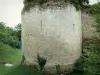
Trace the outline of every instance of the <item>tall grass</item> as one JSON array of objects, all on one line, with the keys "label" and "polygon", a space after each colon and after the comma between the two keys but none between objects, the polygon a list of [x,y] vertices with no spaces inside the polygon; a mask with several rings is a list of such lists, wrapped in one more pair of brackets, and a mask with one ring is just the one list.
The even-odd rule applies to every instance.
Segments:
[{"label": "tall grass", "polygon": [[16,49],[11,47],[11,46],[1,43],[0,44],[0,62],[6,62],[16,64],[16,63],[20,63],[21,59],[21,54],[22,54],[20,49]]}]

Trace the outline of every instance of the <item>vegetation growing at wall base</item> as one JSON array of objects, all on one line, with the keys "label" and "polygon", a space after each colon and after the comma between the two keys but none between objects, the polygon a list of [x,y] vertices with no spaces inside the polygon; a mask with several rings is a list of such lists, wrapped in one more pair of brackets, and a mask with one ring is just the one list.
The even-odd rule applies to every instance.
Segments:
[{"label": "vegetation growing at wall base", "polygon": [[94,75],[96,75],[100,74],[100,59],[99,61],[100,57],[100,45],[99,47],[100,43],[100,39],[99,39],[95,37],[90,39],[84,38],[83,45],[84,49],[83,47],[83,54],[79,60],[77,60],[76,66],[78,71],[80,71],[84,72],[85,71],[90,73]]},{"label": "vegetation growing at wall base", "polygon": [[[83,54],[79,60],[77,60],[76,67],[78,71],[82,71],[82,72],[86,71],[91,74],[88,75],[99,75],[100,73],[100,59],[99,61],[100,57],[100,35],[99,37],[100,33],[98,33],[98,34],[97,38],[96,36],[89,38],[84,38],[83,41]],[[96,22],[94,26],[96,27],[97,32],[98,32],[100,32],[100,3],[96,4],[89,6],[89,12],[93,17],[94,15],[95,20],[96,18],[95,22]]]},{"label": "vegetation growing at wall base", "polygon": [[47,61],[45,57],[41,56],[38,54],[37,57],[38,62],[40,69],[40,71],[42,71]]}]

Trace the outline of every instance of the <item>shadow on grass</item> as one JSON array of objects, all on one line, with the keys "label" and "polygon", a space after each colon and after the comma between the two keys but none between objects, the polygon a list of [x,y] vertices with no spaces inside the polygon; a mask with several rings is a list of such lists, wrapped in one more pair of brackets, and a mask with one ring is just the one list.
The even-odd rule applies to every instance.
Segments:
[{"label": "shadow on grass", "polygon": [[96,75],[89,72],[83,71],[85,72],[79,71],[75,71],[69,74],[70,75]]}]

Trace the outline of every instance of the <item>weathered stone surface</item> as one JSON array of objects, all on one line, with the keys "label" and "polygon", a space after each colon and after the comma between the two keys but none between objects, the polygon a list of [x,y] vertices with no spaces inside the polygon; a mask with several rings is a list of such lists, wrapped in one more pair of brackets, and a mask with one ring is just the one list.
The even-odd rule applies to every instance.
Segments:
[{"label": "weathered stone surface", "polygon": [[96,30],[95,26],[94,28],[95,22],[95,18],[91,15],[87,13],[83,12],[82,13],[82,26],[83,38],[90,38],[97,35]]},{"label": "weathered stone surface", "polygon": [[[81,53],[82,34],[81,19],[81,12],[75,10],[77,9],[70,5],[69,4],[66,8],[60,9],[59,7],[53,10],[53,9],[39,10],[38,7],[36,7],[32,8],[29,12],[24,12],[24,14],[22,14],[22,46],[23,52],[26,58],[26,62],[29,64],[37,64],[37,53],[47,58],[47,62],[45,66],[45,68],[49,67],[49,66],[53,67],[51,66],[56,67],[54,66],[58,64],[61,65],[65,65],[67,68],[67,65],[71,64],[73,65],[78,58],[80,57]],[[70,67],[72,68],[74,66]]]}]

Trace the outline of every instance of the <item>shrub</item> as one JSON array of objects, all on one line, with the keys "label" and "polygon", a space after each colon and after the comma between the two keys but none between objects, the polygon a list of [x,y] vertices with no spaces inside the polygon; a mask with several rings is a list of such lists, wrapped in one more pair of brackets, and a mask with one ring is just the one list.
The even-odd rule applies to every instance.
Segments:
[{"label": "shrub", "polygon": [[57,65],[56,66],[56,70],[57,74],[59,74],[61,70],[61,68],[59,64]]},{"label": "shrub", "polygon": [[38,54],[37,57],[38,63],[41,71],[42,69],[43,71],[44,65],[45,67],[46,61],[47,61],[45,57],[41,56]]},{"label": "shrub", "polygon": [[94,75],[99,74],[100,72],[100,59],[99,61],[100,57],[100,45],[99,47],[100,44],[99,39],[95,39],[94,41],[94,38],[90,38],[92,39],[86,39],[88,40],[84,41],[83,50],[83,55],[79,58],[81,59],[78,59],[75,65],[76,65],[76,69],[80,71],[86,71]]},{"label": "shrub", "polygon": [[80,71],[84,71],[84,66],[83,62],[84,64],[84,59],[82,55],[76,62],[75,65],[77,70]]}]

